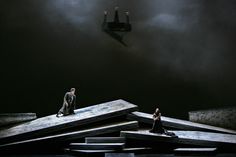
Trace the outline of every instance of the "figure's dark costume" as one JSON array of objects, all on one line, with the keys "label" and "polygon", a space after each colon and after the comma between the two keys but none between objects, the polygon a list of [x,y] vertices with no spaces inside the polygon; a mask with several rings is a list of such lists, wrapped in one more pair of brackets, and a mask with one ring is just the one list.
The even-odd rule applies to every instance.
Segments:
[{"label": "figure's dark costume", "polygon": [[65,117],[65,115],[74,114],[74,111],[76,103],[76,97],[75,95],[70,93],[71,92],[67,92],[64,97],[63,105],[61,109],[59,111],[57,115],[58,116],[61,112]]},{"label": "figure's dark costume", "polygon": [[[149,131],[152,133],[156,133],[163,134],[174,137],[179,137],[175,135],[175,133],[167,131],[163,126],[162,124],[161,117],[160,115],[159,117],[159,112],[160,114],[159,110],[157,113],[156,111],[153,115],[154,122],[153,123],[152,129]],[[158,117],[160,118],[157,118]]]},{"label": "figure's dark costume", "polygon": [[[162,133],[160,134],[165,133],[165,130],[162,125],[161,117],[159,117],[159,119],[154,120],[152,128],[150,131],[150,132],[157,133]],[[154,119],[158,117],[157,113],[158,114],[160,114],[155,112],[153,115],[153,117]]]}]

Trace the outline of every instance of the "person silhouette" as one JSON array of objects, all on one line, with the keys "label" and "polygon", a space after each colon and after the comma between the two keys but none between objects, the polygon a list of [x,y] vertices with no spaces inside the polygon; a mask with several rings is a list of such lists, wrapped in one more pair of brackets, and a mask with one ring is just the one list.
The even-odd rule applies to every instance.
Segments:
[{"label": "person silhouette", "polygon": [[69,92],[66,92],[65,96],[64,94],[63,104],[61,108],[58,112],[56,116],[56,117],[67,116],[65,115],[75,114],[74,112],[76,104],[76,101],[75,88],[71,88]]},{"label": "person silhouette", "polygon": [[172,137],[176,137],[176,138],[179,136],[175,135],[175,133],[167,131],[163,126],[162,124],[161,117],[161,113],[159,108],[156,108],[155,112],[153,114],[153,125],[150,131],[148,132],[155,133],[164,134]]}]

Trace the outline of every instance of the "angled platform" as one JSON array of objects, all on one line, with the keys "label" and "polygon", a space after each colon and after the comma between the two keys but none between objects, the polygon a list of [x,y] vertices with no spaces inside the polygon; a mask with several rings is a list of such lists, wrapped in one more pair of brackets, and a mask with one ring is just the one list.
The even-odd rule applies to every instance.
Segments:
[{"label": "angled platform", "polygon": [[56,115],[53,115],[36,119],[32,121],[24,123],[24,124],[9,128],[10,129],[5,129],[0,131],[0,143],[6,143],[27,139],[43,136],[48,133],[61,130],[70,128],[81,125],[99,121],[106,119],[123,115],[125,115],[130,112],[135,111],[137,110],[137,106],[123,100],[115,100],[117,101],[113,101],[96,105],[91,106],[79,109],[76,110],[74,115],[71,115],[63,117],[57,118]]},{"label": "angled platform", "polygon": [[[191,122],[189,121],[172,118],[167,117],[163,116],[162,117],[162,122],[163,126],[175,129],[185,130],[200,131],[205,131],[218,132],[223,133],[236,134],[236,131],[234,130],[226,129],[218,127],[202,124]],[[126,117],[130,120],[137,120],[137,121],[149,124],[151,124],[153,123],[152,114],[145,113],[141,112],[134,112],[130,114]]]},{"label": "angled platform", "polygon": [[125,143],[125,138],[123,137],[86,137],[85,139],[85,143]]},{"label": "angled platform", "polygon": [[126,143],[71,143],[69,146],[70,149],[86,150],[120,150],[124,148],[125,144]]},{"label": "angled platform", "polygon": [[28,121],[35,120],[37,118],[36,113],[3,113],[1,114],[0,115],[0,126],[4,126],[20,123]]},{"label": "angled platform", "polygon": [[173,143],[176,144],[194,145],[198,146],[215,147],[225,147],[236,148],[236,135],[229,134],[215,133],[196,131],[173,131],[178,137],[179,138],[174,138],[166,135],[160,134],[150,133],[149,130],[140,130],[138,131],[121,131],[121,137],[125,137],[127,139],[146,140],[146,141],[155,142]]},{"label": "angled platform", "polygon": [[88,129],[77,131],[66,133],[50,136],[49,136],[28,140],[16,142],[0,145],[0,151],[3,150],[20,147],[27,148],[27,146],[38,145],[51,144],[49,143],[59,144],[65,142],[70,142],[68,141],[79,139],[90,136],[105,135],[103,134],[118,132],[124,130],[130,130],[137,129],[138,127],[138,122],[136,121],[132,121],[128,122],[122,122],[104,125],[105,126],[96,127]]}]

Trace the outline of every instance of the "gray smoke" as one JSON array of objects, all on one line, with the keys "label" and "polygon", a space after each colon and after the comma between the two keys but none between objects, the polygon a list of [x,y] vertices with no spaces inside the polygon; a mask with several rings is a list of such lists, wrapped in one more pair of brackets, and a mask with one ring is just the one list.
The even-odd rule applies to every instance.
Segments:
[{"label": "gray smoke", "polygon": [[[78,47],[86,52],[91,59],[107,62],[106,58],[98,58],[93,48],[87,45],[93,45],[98,47],[98,51],[108,55],[112,51],[118,51],[132,55],[141,59],[151,61],[158,68],[165,68],[171,71],[173,75],[184,79],[188,79],[208,77],[210,79],[224,75],[224,71],[230,66],[228,61],[231,57],[230,55],[226,56],[225,53],[229,51],[231,45],[228,45],[228,40],[232,40],[232,34],[236,34],[233,26],[236,22],[234,18],[235,13],[232,11],[233,7],[231,2],[226,3],[221,0],[213,1],[215,2],[200,0],[159,0],[149,1],[141,0],[137,1],[133,0],[129,1],[122,0],[116,1],[94,0],[93,1],[77,0],[58,0],[56,1],[50,0],[44,3],[40,14],[53,26],[64,27],[68,25],[75,36],[71,36],[77,41],[83,41],[77,43]],[[103,18],[103,10],[108,10],[108,19],[113,21],[114,7],[119,4],[120,12],[119,12],[121,21],[124,20],[124,11],[130,11],[130,17],[133,27],[133,31],[124,35],[124,40],[129,45],[128,49],[123,47],[113,39],[101,31],[101,25]],[[57,34],[61,33],[59,29]]]}]

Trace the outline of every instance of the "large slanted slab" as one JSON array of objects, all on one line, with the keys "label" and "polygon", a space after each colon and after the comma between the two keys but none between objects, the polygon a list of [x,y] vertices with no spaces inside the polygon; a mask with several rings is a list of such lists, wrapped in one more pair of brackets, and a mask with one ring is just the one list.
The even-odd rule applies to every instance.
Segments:
[{"label": "large slanted slab", "polygon": [[114,117],[124,115],[130,112],[135,111],[137,110],[137,106],[123,100],[115,100],[117,101],[113,101],[96,105],[91,106],[79,109],[76,110],[74,115],[71,115],[63,117],[58,118],[54,115],[49,116],[41,118],[39,118],[33,121],[24,123],[25,124],[20,125],[7,129],[1,130],[0,133],[0,143],[7,143],[11,141],[15,141],[32,138],[42,136],[48,133],[65,129],[72,128],[72,127],[90,123],[95,122]]},{"label": "large slanted slab", "polygon": [[0,126],[3,126],[19,123],[33,120],[37,118],[36,113],[3,113],[1,114],[0,115]]},{"label": "large slanted slab", "polygon": [[[162,116],[162,122],[163,126],[175,129],[198,131],[205,131],[218,132],[225,133],[236,134],[236,131],[234,130],[226,129],[218,127],[202,124],[197,123],[184,120],[183,120]],[[152,114],[145,113],[141,112],[133,112],[127,116],[128,119],[133,120],[137,120],[137,121],[149,124],[151,124],[153,123]]]},{"label": "large slanted slab", "polygon": [[90,136],[104,135],[105,134],[117,132],[124,130],[134,130],[138,128],[138,122],[136,121],[132,121],[128,122],[120,122],[111,124],[107,124],[103,126],[97,127],[95,127],[88,129],[77,131],[65,133],[49,136],[22,141],[16,142],[11,143],[7,144],[0,145],[0,151],[3,150],[19,147],[26,148],[28,148],[28,146],[37,145],[51,144],[49,143],[57,144],[67,142],[74,140],[79,139]]},{"label": "large slanted slab", "polygon": [[152,142],[157,142],[172,143],[179,144],[194,145],[198,146],[217,147],[231,147],[229,148],[235,147],[236,149],[236,135],[229,134],[215,133],[196,131],[173,131],[178,137],[179,138],[174,138],[166,135],[160,134],[151,133],[147,130],[141,130],[137,131],[121,131],[121,136],[129,139],[144,140]]}]

